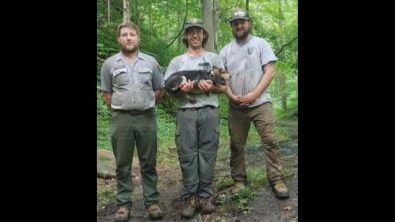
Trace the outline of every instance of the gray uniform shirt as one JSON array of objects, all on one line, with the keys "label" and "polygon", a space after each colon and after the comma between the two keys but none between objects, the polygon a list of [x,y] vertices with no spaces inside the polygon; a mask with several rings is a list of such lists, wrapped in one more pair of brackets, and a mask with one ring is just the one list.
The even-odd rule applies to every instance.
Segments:
[{"label": "gray uniform shirt", "polygon": [[112,101],[111,106],[113,109],[134,110],[144,110],[155,107],[155,95],[153,91],[164,88],[164,84],[163,75],[155,58],[142,52],[138,51],[133,67],[129,63],[122,55],[120,52],[106,59],[101,70],[101,89],[104,91],[112,92]]},{"label": "gray uniform shirt", "polygon": [[[267,64],[270,61],[276,61],[277,59],[272,49],[266,40],[262,38],[254,36],[253,36],[244,44],[240,45],[234,40],[226,45],[224,47],[219,54],[222,59],[230,77],[229,82],[229,86],[234,94],[235,95],[244,95],[254,90],[260,81],[263,73],[262,66]],[[252,107],[260,105],[271,100],[269,86],[257,99],[254,103],[250,104],[249,107]],[[237,107],[237,105],[230,103],[232,105]]]},{"label": "gray uniform shirt", "polygon": [[[213,66],[220,68],[225,68],[222,59],[217,54],[210,52],[204,52],[203,54],[197,57],[191,57],[186,53],[179,56],[175,57],[171,60],[169,65],[166,71],[164,78],[165,81],[174,73],[178,71],[187,70],[199,70],[203,69],[207,70],[211,70]],[[193,94],[197,102],[195,104],[191,103],[186,99],[182,96],[177,98],[177,103],[179,108],[184,108],[201,107],[207,105],[211,105],[217,107],[219,107],[218,94],[212,92],[208,97],[205,91],[204,93]]]}]

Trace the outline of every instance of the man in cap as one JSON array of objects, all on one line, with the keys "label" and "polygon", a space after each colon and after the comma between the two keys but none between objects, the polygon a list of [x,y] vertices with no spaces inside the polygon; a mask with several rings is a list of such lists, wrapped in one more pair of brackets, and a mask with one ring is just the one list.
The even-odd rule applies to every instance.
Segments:
[{"label": "man in cap", "polygon": [[[185,205],[181,213],[181,218],[191,219],[199,209],[205,214],[209,214],[214,212],[216,207],[210,202],[213,195],[212,184],[214,177],[215,164],[219,142],[219,126],[220,120],[218,94],[226,91],[228,85],[214,85],[211,80],[200,80],[198,86],[202,93],[194,94],[197,103],[191,103],[181,95],[191,92],[194,87],[193,82],[189,81],[180,85],[180,91],[176,94],[167,94],[177,100],[178,109],[176,117],[176,127],[175,138],[178,156],[182,173],[184,188],[180,196],[185,200]],[[185,23],[182,41],[187,46],[187,52],[172,59],[166,71],[164,78],[165,82],[174,72],[185,70],[210,70],[215,66],[219,68],[224,68],[223,61],[217,54],[205,51],[204,48],[209,38],[209,34],[205,28],[201,19],[191,18]],[[208,97],[207,91],[211,92]]]},{"label": "man in cap", "polygon": [[231,42],[224,46],[219,55],[221,56],[230,78],[226,94],[229,99],[228,120],[228,126],[230,138],[231,160],[230,159],[231,172],[231,176],[234,181],[232,192],[236,193],[240,191],[240,187],[245,186],[247,182],[246,166],[244,154],[244,150],[246,143],[251,122],[253,122],[256,129],[260,136],[264,149],[266,169],[269,183],[275,196],[280,199],[289,198],[289,192],[285,184],[282,169],[282,162],[279,144],[276,137],[275,126],[275,121],[269,87],[275,74],[275,62],[277,59],[271,47],[265,39],[251,35],[250,33],[252,22],[247,10],[241,8],[237,8],[232,11],[229,20],[234,38]]}]

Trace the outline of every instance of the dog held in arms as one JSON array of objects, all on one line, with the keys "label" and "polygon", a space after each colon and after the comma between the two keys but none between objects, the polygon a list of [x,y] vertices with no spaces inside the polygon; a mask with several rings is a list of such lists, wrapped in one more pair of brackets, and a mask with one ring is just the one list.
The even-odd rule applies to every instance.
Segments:
[{"label": "dog held in arms", "polygon": [[[220,84],[222,85],[226,85],[226,81],[229,79],[229,75],[225,69],[219,68],[214,66],[210,71],[204,70],[187,70],[179,71],[174,73],[166,80],[165,84],[165,88],[167,92],[171,94],[177,94],[180,90],[180,84],[189,80],[193,81],[194,85],[194,90],[190,93],[201,93],[202,91],[198,89],[198,82],[201,80],[212,80],[214,85]],[[183,95],[188,101],[192,103],[196,103],[195,98],[191,95],[187,93]],[[209,96],[211,92],[207,92],[207,96]]]}]

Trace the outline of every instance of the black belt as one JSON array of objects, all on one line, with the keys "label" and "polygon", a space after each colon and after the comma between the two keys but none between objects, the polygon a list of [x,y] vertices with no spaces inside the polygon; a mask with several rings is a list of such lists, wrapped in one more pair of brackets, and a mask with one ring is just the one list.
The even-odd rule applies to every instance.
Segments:
[{"label": "black belt", "polygon": [[142,114],[147,113],[155,108],[149,108],[151,109],[141,110],[125,110],[115,109],[112,111],[117,112],[118,112],[131,115],[132,116],[138,115]]},{"label": "black belt", "polygon": [[188,110],[192,111],[201,109],[210,108],[217,108],[214,106],[210,105],[207,105],[199,107],[183,108],[178,108],[183,111]]}]

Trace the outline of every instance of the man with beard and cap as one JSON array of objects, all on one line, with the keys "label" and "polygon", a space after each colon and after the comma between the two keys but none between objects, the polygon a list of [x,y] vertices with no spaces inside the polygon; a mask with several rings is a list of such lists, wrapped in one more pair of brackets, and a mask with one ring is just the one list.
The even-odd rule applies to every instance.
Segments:
[{"label": "man with beard and cap", "polygon": [[[180,84],[180,92],[168,95],[177,99],[178,110],[176,116],[176,126],[175,139],[178,157],[182,174],[184,188],[180,196],[186,201],[181,213],[181,218],[189,219],[194,217],[196,211],[200,210],[204,214],[212,214],[215,210],[215,206],[210,202],[213,195],[212,185],[214,177],[215,164],[219,145],[219,134],[220,114],[218,108],[219,104],[218,95],[226,91],[227,85],[214,85],[212,80],[200,80],[198,84],[201,93],[193,94],[195,98],[196,102],[192,103],[183,96],[186,93],[190,93],[194,88],[194,84],[191,80]],[[174,73],[184,70],[211,70],[214,66],[220,68],[224,68],[223,62],[219,55],[203,50],[209,38],[209,34],[205,28],[201,19],[195,18],[191,18],[186,21],[182,37],[182,41],[187,48],[186,53],[175,57],[171,60],[164,77],[165,81]],[[211,92],[208,97],[207,92]]]},{"label": "man with beard and cap", "polygon": [[265,39],[250,34],[252,22],[247,10],[241,8],[237,8],[232,11],[229,21],[234,39],[222,48],[219,54],[223,60],[230,79],[226,94],[229,99],[228,114],[228,127],[230,138],[231,160],[230,158],[231,176],[234,182],[232,193],[238,193],[241,187],[247,185],[247,179],[245,157],[244,149],[245,147],[251,122],[253,122],[256,129],[261,139],[265,156],[266,171],[269,183],[275,196],[280,199],[284,199],[289,197],[289,192],[285,184],[283,172],[282,161],[279,144],[276,137],[275,126],[275,120],[269,88],[275,74],[275,63],[277,59],[271,47]]},{"label": "man with beard and cap", "polygon": [[161,219],[163,214],[159,206],[159,193],[157,189],[158,174],[156,169],[157,147],[157,122],[155,112],[155,106],[161,98],[164,85],[163,75],[156,59],[151,56],[139,51],[140,33],[139,27],[130,22],[124,22],[119,25],[117,29],[117,40],[120,46],[121,51],[105,60],[101,70],[101,85],[102,95],[105,102],[112,114],[111,121],[111,143],[116,162],[116,179],[117,183],[116,192],[116,198],[117,212],[115,217],[115,221],[129,221],[132,204],[131,196],[134,188],[131,171],[134,149],[136,145],[139,160],[144,200],[144,204],[148,211],[150,220]]}]

